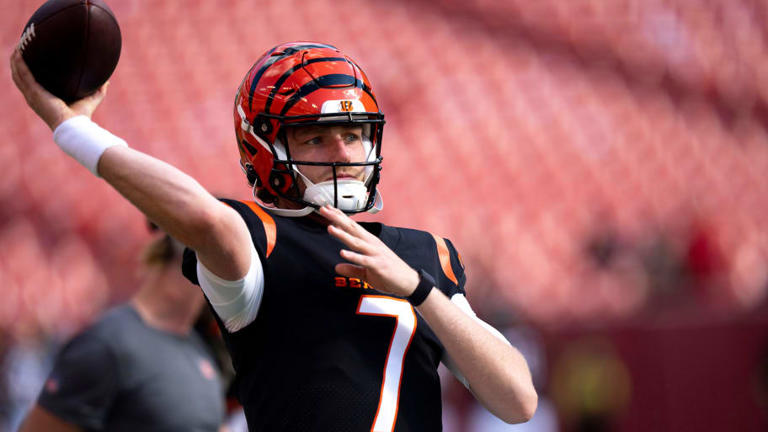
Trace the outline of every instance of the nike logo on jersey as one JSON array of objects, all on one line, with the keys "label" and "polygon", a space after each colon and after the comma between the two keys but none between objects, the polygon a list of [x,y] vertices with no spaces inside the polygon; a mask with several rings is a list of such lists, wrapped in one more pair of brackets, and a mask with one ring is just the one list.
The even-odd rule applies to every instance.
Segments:
[{"label": "nike logo on jersey", "polygon": [[334,287],[344,288],[373,289],[373,286],[366,282],[358,278],[352,278],[340,276],[334,278]]}]

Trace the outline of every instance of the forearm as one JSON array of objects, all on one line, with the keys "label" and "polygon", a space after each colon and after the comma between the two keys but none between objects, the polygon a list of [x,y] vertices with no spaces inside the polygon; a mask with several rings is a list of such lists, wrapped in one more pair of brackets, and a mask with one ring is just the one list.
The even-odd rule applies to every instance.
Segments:
[{"label": "forearm", "polygon": [[216,204],[215,200],[198,182],[167,163],[132,149],[124,147],[113,147],[106,150],[99,160],[98,167],[99,175],[162,229],[184,244],[192,246],[198,242],[195,233],[201,229],[200,225],[205,218],[201,210]]},{"label": "forearm", "polygon": [[526,361],[517,349],[492,334],[471,316],[461,310],[437,289],[433,289],[425,301],[417,309],[438,337],[453,361],[467,381],[476,398],[492,413],[508,423],[524,422],[531,418],[537,405],[537,397]]},{"label": "forearm", "polygon": [[219,201],[205,190],[196,180],[169,164],[128,147],[114,146],[104,152],[98,162],[99,175],[163,230],[198,253],[198,258],[212,271],[222,278],[234,280],[244,276],[250,262],[247,228],[236,212]]}]

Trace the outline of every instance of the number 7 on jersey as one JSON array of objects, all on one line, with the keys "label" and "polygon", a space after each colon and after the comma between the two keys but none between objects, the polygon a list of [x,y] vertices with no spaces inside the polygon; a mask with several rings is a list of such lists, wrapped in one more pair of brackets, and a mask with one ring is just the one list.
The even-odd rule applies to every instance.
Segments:
[{"label": "number 7 on jersey", "polygon": [[392,432],[397,416],[401,380],[403,369],[403,361],[417,327],[416,314],[408,301],[385,296],[363,295],[361,299],[356,313],[362,315],[392,317],[396,318],[397,323],[386,358],[379,404],[373,425],[371,429],[372,432]]}]

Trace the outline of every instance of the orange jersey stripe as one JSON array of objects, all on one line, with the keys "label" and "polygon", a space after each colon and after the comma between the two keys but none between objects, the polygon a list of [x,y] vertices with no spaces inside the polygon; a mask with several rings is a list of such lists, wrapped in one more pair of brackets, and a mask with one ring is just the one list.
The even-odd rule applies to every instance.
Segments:
[{"label": "orange jersey stripe", "polygon": [[443,271],[450,281],[451,280],[454,284],[458,285],[457,279],[453,271],[450,260],[450,255],[449,250],[446,243],[444,239],[432,233],[430,233],[435,240],[440,262]]},{"label": "orange jersey stripe", "polygon": [[273,218],[263,209],[259,205],[252,201],[248,201],[242,200],[241,202],[249,207],[259,218],[261,220],[264,227],[267,242],[266,257],[268,258],[275,246],[276,242],[276,226]]}]

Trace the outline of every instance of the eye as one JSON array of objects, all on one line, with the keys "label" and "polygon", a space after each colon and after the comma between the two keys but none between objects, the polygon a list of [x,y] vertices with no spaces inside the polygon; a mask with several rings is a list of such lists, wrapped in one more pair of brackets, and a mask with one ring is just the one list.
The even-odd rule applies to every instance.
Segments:
[{"label": "eye", "polygon": [[350,132],[346,134],[344,138],[347,143],[354,143],[360,141],[361,139],[360,134]]},{"label": "eye", "polygon": [[314,137],[313,137],[304,141],[304,144],[309,145],[318,145],[322,143],[322,138],[318,136]]}]

